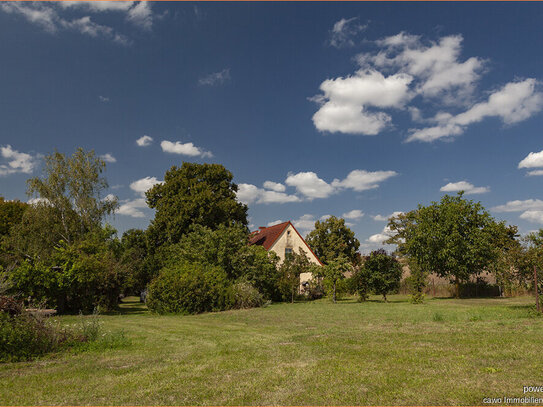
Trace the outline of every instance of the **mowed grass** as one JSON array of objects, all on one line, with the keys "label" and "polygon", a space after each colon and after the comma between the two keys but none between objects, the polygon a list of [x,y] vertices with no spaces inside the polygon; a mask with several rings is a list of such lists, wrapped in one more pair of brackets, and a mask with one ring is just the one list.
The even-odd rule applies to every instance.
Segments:
[{"label": "mowed grass", "polygon": [[[105,331],[124,332],[125,345],[54,354],[35,361],[0,365],[0,405],[329,405],[482,405],[484,397],[523,397],[523,386],[543,384],[543,318],[533,316],[533,298],[495,299],[429,299],[424,305],[411,305],[406,296],[391,296],[389,304],[374,300],[363,304],[350,299],[334,304],[327,300],[289,304],[275,304],[265,308],[214,313],[192,316],[154,316],[133,299],[124,304],[122,314],[100,316]],[[64,324],[75,323],[77,317],[60,317]]]}]

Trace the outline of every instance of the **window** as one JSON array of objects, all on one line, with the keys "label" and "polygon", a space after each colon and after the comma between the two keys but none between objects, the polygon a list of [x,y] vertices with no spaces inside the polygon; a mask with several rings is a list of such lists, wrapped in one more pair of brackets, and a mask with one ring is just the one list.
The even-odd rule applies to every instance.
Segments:
[{"label": "window", "polygon": [[291,248],[285,248],[285,258],[291,257],[293,253],[293,249]]}]

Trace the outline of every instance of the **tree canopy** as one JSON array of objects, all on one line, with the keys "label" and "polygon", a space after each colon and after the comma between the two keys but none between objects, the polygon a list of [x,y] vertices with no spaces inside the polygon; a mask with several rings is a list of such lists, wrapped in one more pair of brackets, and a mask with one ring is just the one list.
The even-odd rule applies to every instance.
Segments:
[{"label": "tree canopy", "polygon": [[400,253],[414,259],[423,272],[433,272],[440,276],[453,278],[457,285],[457,297],[459,293],[459,282],[468,280],[470,276],[479,274],[488,267],[496,259],[497,253],[495,246],[497,223],[480,203],[465,199],[462,192],[455,196],[445,195],[440,202],[433,202],[428,206],[419,205],[417,209],[390,219],[389,226],[395,235],[385,243],[397,244]]},{"label": "tree canopy", "polygon": [[356,254],[361,243],[356,239],[353,231],[345,225],[345,219],[332,216],[323,221],[316,221],[314,230],[307,234],[306,241],[319,259],[326,264],[342,256],[352,263],[356,262]]},{"label": "tree canopy", "polygon": [[232,182],[233,174],[220,164],[201,164],[184,162],[181,167],[174,166],[167,171],[163,183],[156,185],[146,192],[147,202],[150,208],[156,209],[155,216],[149,227],[149,232],[154,245],[173,244],[179,242],[182,236],[187,233],[191,225],[201,225],[215,230],[221,225],[247,225],[247,206],[236,200],[237,185]]}]

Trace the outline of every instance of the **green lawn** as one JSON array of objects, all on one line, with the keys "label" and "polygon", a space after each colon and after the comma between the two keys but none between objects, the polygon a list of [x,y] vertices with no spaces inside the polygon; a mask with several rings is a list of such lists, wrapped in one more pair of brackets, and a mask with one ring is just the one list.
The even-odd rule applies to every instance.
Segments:
[{"label": "green lawn", "polygon": [[[82,352],[63,352],[31,362],[0,364],[0,405],[255,405],[482,405],[484,397],[523,397],[523,386],[543,384],[543,318],[534,317],[531,298],[497,299],[429,299],[424,305],[411,305],[405,296],[391,296],[389,304],[375,300],[361,304],[351,299],[333,304],[327,300],[290,304],[275,304],[265,308],[186,316],[152,316],[134,298],[124,304],[122,314],[100,316],[105,331],[124,331],[128,343],[108,348],[100,347]],[[78,317],[60,317],[62,324],[74,323]],[[543,393],[526,395],[543,398]]]}]

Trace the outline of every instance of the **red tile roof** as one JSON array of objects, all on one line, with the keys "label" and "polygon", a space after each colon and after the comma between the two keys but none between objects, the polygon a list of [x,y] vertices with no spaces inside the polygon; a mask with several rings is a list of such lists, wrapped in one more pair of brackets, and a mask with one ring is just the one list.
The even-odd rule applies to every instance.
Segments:
[{"label": "red tile roof", "polygon": [[273,226],[267,227],[260,227],[258,231],[251,232],[249,239],[249,245],[262,245],[267,251],[271,248],[275,242],[283,232],[288,225],[291,225],[298,235],[302,240],[311,253],[315,256],[320,265],[324,265],[323,264],[306,242],[290,221],[288,221]]},{"label": "red tile roof", "polygon": [[274,243],[284,230],[290,223],[289,221],[272,226],[268,227],[263,227],[259,228],[259,230],[252,232],[249,238],[249,245],[259,245],[263,246],[268,251]]}]

